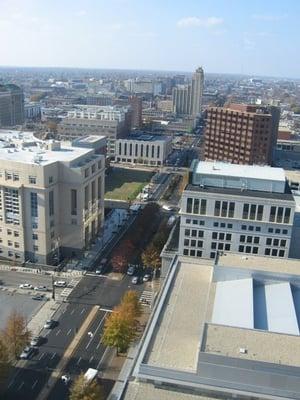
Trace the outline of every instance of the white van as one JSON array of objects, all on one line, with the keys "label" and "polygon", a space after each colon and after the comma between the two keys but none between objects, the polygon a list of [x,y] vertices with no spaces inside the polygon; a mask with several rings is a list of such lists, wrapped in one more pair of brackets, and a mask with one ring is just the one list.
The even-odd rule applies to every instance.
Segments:
[{"label": "white van", "polygon": [[90,367],[84,375],[84,377],[87,383],[89,383],[95,379],[95,378],[98,374],[98,370],[91,368]]}]

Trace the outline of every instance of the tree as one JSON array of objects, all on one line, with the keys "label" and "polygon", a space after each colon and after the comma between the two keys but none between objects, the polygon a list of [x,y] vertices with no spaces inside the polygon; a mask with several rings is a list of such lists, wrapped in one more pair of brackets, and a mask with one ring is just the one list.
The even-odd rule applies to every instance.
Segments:
[{"label": "tree", "polygon": [[126,312],[131,312],[133,316],[133,318],[139,317],[141,314],[141,304],[140,304],[137,292],[132,290],[128,290],[130,291],[126,291],[124,295],[122,300],[121,307]]},{"label": "tree", "polygon": [[72,385],[71,384],[69,400],[103,400],[104,398],[104,393],[102,387],[98,384],[96,380],[94,380],[91,382],[87,382],[86,377],[85,379],[84,373],[81,373],[74,381]]},{"label": "tree", "polygon": [[9,358],[9,354],[7,346],[6,346],[3,338],[0,338],[0,394],[5,388],[5,383],[8,376],[10,367]]},{"label": "tree", "polygon": [[112,257],[111,262],[114,272],[117,272],[124,273],[126,269],[127,265],[131,258],[134,251],[134,246],[131,240],[124,240],[114,252]]},{"label": "tree", "polygon": [[117,353],[123,353],[127,351],[131,343],[135,337],[135,328],[136,324],[133,318],[132,314],[123,308],[123,311],[119,306],[114,312],[110,314],[105,323],[102,339],[101,340],[104,345],[117,348]]},{"label": "tree", "polygon": [[154,268],[152,269],[156,269],[160,268],[161,264],[161,261],[160,254],[157,248],[152,244],[150,244],[143,253],[142,256],[142,261],[145,266],[148,266]]},{"label": "tree", "polygon": [[24,317],[16,311],[13,311],[8,318],[6,325],[3,331],[3,339],[8,345],[9,356],[13,359],[17,359],[20,354],[22,350],[28,343],[31,335],[26,325],[26,321]]}]

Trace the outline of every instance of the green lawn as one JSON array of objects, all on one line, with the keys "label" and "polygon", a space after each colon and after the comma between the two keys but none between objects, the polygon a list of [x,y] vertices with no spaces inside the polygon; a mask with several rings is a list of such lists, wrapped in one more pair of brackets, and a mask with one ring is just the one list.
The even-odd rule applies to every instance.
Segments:
[{"label": "green lawn", "polygon": [[131,200],[135,199],[138,194],[142,189],[150,180],[153,174],[152,172],[142,171],[131,169],[119,168],[115,168],[110,170],[106,178],[105,185],[105,199],[124,200]]}]

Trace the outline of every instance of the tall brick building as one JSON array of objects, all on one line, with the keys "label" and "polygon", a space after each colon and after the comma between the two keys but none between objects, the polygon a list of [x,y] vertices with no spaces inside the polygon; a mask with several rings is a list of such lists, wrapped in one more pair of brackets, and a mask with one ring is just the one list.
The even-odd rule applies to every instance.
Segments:
[{"label": "tall brick building", "polygon": [[273,152],[276,144],[280,112],[279,107],[269,106],[262,106],[239,104],[230,104],[224,107],[212,107],[208,108],[207,113],[205,133],[205,159],[210,160],[225,161],[236,164],[257,164],[261,165],[272,164]]}]

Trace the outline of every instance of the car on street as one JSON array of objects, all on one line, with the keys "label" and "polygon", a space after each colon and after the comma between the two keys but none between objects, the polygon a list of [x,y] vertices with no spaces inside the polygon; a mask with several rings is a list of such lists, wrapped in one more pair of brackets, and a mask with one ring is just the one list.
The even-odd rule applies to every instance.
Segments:
[{"label": "car on street", "polygon": [[127,271],[127,275],[132,276],[133,276],[135,271],[135,267],[133,266],[129,266]]},{"label": "car on street", "polygon": [[34,348],[30,346],[26,346],[20,355],[20,359],[28,359],[35,353],[35,349]]},{"label": "car on street", "polygon": [[44,328],[47,329],[52,329],[55,325],[55,321],[51,319],[50,319],[46,321],[44,325]]},{"label": "car on street", "polygon": [[19,287],[21,289],[33,289],[33,285],[28,283],[22,283],[24,284],[20,284]]},{"label": "car on street", "polygon": [[54,284],[55,287],[65,287],[67,286],[67,282],[66,281],[58,280],[60,281],[55,281]]},{"label": "car on street", "polygon": [[45,286],[37,286],[33,288],[35,289],[33,290],[38,291],[48,291],[48,288]]},{"label": "car on street", "polygon": [[143,282],[147,282],[151,280],[151,274],[146,273],[143,277]]},{"label": "car on street", "polygon": [[32,338],[30,342],[30,346],[31,346],[35,347],[40,345],[42,341],[42,337],[40,336],[36,336],[32,337]]},{"label": "car on street", "polygon": [[63,383],[67,385],[71,380],[71,377],[68,375],[66,374],[61,376],[61,381],[62,379]]},{"label": "car on street", "polygon": [[32,297],[33,300],[37,300],[41,301],[44,300],[48,300],[47,296],[46,298],[45,295],[41,294],[38,294]]},{"label": "car on street", "polygon": [[134,276],[131,281],[133,285],[134,284],[138,284],[139,282],[139,277],[138,276]]}]

